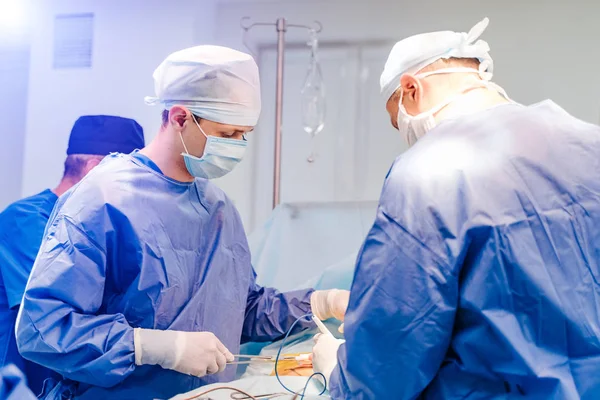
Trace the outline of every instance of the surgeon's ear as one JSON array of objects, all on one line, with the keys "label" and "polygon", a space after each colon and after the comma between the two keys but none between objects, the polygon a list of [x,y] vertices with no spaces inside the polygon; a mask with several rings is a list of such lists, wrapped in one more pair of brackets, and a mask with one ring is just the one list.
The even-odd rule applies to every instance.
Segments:
[{"label": "surgeon's ear", "polygon": [[176,105],[170,109],[169,114],[169,122],[178,129],[182,129],[186,120],[188,119],[188,110],[184,107]]},{"label": "surgeon's ear", "polygon": [[408,103],[416,104],[419,100],[422,93],[421,87],[418,79],[414,75],[410,74],[403,74],[400,81],[403,92],[403,100]]}]

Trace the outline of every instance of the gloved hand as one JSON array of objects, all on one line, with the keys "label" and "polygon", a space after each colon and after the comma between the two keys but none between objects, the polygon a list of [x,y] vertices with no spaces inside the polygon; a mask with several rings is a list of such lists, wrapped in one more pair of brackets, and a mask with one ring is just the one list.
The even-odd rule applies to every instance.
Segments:
[{"label": "gloved hand", "polygon": [[337,364],[337,352],[341,344],[345,342],[345,340],[337,339],[331,335],[325,334],[318,334],[314,337],[315,345],[313,348],[312,360],[314,372],[318,372],[323,374],[328,382],[333,371]]},{"label": "gloved hand", "polygon": [[346,290],[331,289],[333,290],[329,290],[317,291],[313,292],[310,299],[312,312],[317,318],[323,321],[331,318],[335,318],[343,322],[349,301],[350,292]]},{"label": "gloved hand", "polygon": [[135,361],[136,365],[159,365],[163,368],[198,377],[224,371],[227,362],[234,361],[234,357],[213,333],[207,332],[188,332],[165,330],[159,330],[135,328],[134,333]]}]

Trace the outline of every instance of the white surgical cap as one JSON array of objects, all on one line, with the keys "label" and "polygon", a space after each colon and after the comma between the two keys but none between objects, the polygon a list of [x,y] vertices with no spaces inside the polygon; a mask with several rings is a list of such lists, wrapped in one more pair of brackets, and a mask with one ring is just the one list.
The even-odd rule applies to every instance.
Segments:
[{"label": "white surgical cap", "polygon": [[490,79],[493,71],[493,61],[489,53],[489,44],[482,40],[477,40],[487,27],[489,22],[488,18],[485,18],[471,29],[469,33],[463,33],[448,31],[425,33],[409,37],[396,43],[391,51],[380,79],[381,92],[387,101],[400,86],[400,77],[407,73],[415,73],[427,66],[440,59],[457,58],[477,58],[480,62],[480,72],[486,73],[486,79]]},{"label": "white surgical cap", "polygon": [[253,58],[249,55],[226,47],[203,45],[182,50],[171,54],[160,64],[153,74],[156,97],[145,97],[146,104],[160,103],[168,110],[176,104],[185,106],[195,115],[201,118],[224,124],[247,126],[255,126],[258,120],[261,108],[260,86],[258,68]]}]

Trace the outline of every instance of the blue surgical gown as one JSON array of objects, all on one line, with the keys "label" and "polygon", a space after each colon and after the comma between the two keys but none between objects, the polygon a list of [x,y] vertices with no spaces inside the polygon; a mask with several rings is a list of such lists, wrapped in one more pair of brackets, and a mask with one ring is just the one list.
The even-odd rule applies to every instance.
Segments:
[{"label": "blue surgical gown", "polygon": [[384,184],[376,219],[358,257],[345,326],[346,343],[338,350],[338,364],[331,376],[330,389],[333,399],[501,399],[516,398],[539,399],[600,399],[600,127],[577,120],[549,100],[533,106],[505,105],[443,122],[396,160]]},{"label": "blue surgical gown", "polygon": [[35,394],[40,393],[45,379],[56,376],[53,372],[34,363],[24,360],[18,352],[15,337],[15,327],[17,312],[23,296],[27,282],[42,240],[45,227],[58,197],[51,190],[45,190],[40,193],[20,200],[12,204],[0,214],[0,367],[12,363],[26,375],[28,385]]},{"label": "blue surgical gown", "polygon": [[[235,366],[230,366],[223,373],[198,378],[153,366],[136,366],[134,362],[133,328],[213,332],[233,354],[237,353],[241,342],[274,340],[281,337],[297,318],[310,311],[310,290],[283,293],[256,285],[244,229],[236,209],[223,192],[207,180],[184,183],[167,178],[153,162],[139,153],[129,155],[117,154],[109,156],[77,185],[60,198],[48,225],[23,301],[17,327],[17,342],[24,357],[58,371],[71,381],[61,382],[65,390],[82,399],[168,398],[206,384],[235,378]],[[311,323],[303,321],[299,328],[309,327]]]},{"label": "blue surgical gown", "polygon": [[37,398],[26,385],[26,381],[22,372],[13,364],[9,364],[0,368],[0,399],[5,400],[35,400]]}]

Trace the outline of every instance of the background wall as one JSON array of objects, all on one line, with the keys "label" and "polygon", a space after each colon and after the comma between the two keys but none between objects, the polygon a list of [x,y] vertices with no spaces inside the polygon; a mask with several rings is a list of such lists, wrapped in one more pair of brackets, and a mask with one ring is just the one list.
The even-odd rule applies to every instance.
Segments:
[{"label": "background wall", "polygon": [[[38,1],[34,16],[35,24],[31,39],[31,56],[25,152],[23,168],[23,195],[31,194],[58,183],[62,175],[63,165],[70,130],[77,117],[86,114],[112,114],[136,119],[143,126],[147,142],[152,139],[160,126],[160,108],[148,106],[143,101],[145,96],[154,94],[152,75],[154,70],[167,55],[174,51],[212,40],[214,28],[215,4],[210,1],[178,0],[173,2],[158,0],[55,0],[51,1]],[[55,16],[61,14],[89,13],[94,13],[94,25],[92,67],[79,69],[53,69],[53,28]]]},{"label": "background wall", "polygon": [[[472,0],[410,2],[383,0],[351,0],[257,1],[223,1],[217,9],[216,37],[221,43],[243,49],[238,22],[243,15],[270,22],[282,15],[294,22],[307,23],[317,19],[323,24],[322,41],[359,42],[381,40],[394,42],[409,35],[436,30],[467,31],[485,16],[490,17],[490,24],[482,38],[489,42],[496,67],[495,79],[522,102],[529,103],[551,97],[559,102],[569,111],[582,118],[598,123],[600,117],[599,100],[595,94],[599,77],[595,72],[600,56],[596,43],[600,28],[596,21],[600,11],[600,3],[581,0],[566,2],[555,0],[508,1]],[[274,29],[264,28],[252,32],[252,42],[274,43]],[[304,37],[296,31],[290,31],[290,40],[298,41]]]},{"label": "background wall", "polygon": [[[299,111],[299,94],[308,60],[308,49],[289,50],[287,57],[284,120],[284,153],[282,197],[284,201],[335,201],[377,199],[384,174],[394,157],[404,149],[399,137],[391,127],[378,94],[378,77],[388,52],[395,41],[412,34],[443,29],[466,31],[487,15],[491,25],[482,37],[490,43],[496,67],[495,79],[515,100],[527,104],[550,98],[578,117],[597,124],[600,118],[599,101],[596,93],[600,78],[596,72],[600,57],[596,42],[600,29],[595,19],[600,13],[600,3],[581,0],[566,2],[555,0],[508,1],[471,0],[412,2],[375,0],[279,0],[267,1],[171,0],[55,0],[51,2],[38,0],[31,37],[25,139],[14,137],[10,132],[18,132],[18,117],[13,120],[17,127],[3,130],[0,134],[1,167],[3,188],[0,201],[34,193],[57,182],[60,177],[69,130],[78,115],[89,113],[111,113],[136,118],[145,128],[147,141],[153,137],[158,126],[160,109],[144,105],[143,97],[153,93],[151,73],[164,57],[172,51],[200,43],[222,44],[243,50],[240,17],[249,16],[254,20],[273,21],[281,15],[296,23],[310,23],[317,18],[323,25],[321,55],[327,93],[327,123],[318,140],[319,159],[312,166],[305,162],[310,143],[300,124]],[[274,58],[275,28],[252,30],[249,40],[258,53],[263,85],[263,114],[256,132],[252,135],[248,157],[235,171],[218,182],[235,201],[249,231],[263,222],[270,212],[274,105]],[[54,70],[52,66],[53,20],[57,13],[93,12],[95,16],[93,62],[91,69]],[[290,43],[303,43],[307,37],[304,31],[290,30],[287,38]],[[22,189],[19,194],[18,161],[23,156]],[[13,115],[18,115],[19,100],[9,101]],[[18,72],[13,72],[9,81],[17,85]],[[22,139],[25,152],[18,151]]]},{"label": "background wall", "polygon": [[24,12],[15,6],[0,11],[0,109],[2,113],[0,136],[0,210],[20,197],[22,185],[22,170],[24,151],[27,103],[27,94],[29,74],[30,40]]},{"label": "background wall", "polygon": [[[396,41],[413,34],[438,30],[466,31],[487,15],[491,23],[481,38],[489,42],[495,63],[495,82],[503,86],[515,101],[528,104],[550,98],[576,116],[597,124],[600,114],[597,90],[600,78],[596,72],[600,56],[596,43],[600,27],[594,20],[600,11],[600,3],[583,1],[504,1],[472,0],[411,2],[401,1],[248,1],[222,2],[217,10],[216,39],[221,44],[244,50],[239,27],[240,17],[249,16],[255,21],[274,21],[278,17],[287,17],[291,23],[309,24],[317,18],[322,24],[322,61],[327,93],[327,123],[319,138],[320,158],[312,166],[305,162],[309,141],[300,124],[300,89],[308,61],[308,50],[292,50],[287,52],[284,109],[282,199],[287,202],[310,201],[370,200],[378,197],[383,178],[392,161],[404,148],[396,132],[391,127],[379,92],[379,77],[389,51]],[[260,53],[264,103],[260,125],[253,139],[254,159],[238,176],[231,175],[228,190],[233,196],[247,198],[251,228],[267,219],[270,210],[272,177],[275,60],[273,51],[268,49]],[[275,28],[254,28],[248,40],[257,46],[273,44],[276,39]],[[289,42],[302,43],[307,39],[305,31],[290,29],[287,36]]]}]

